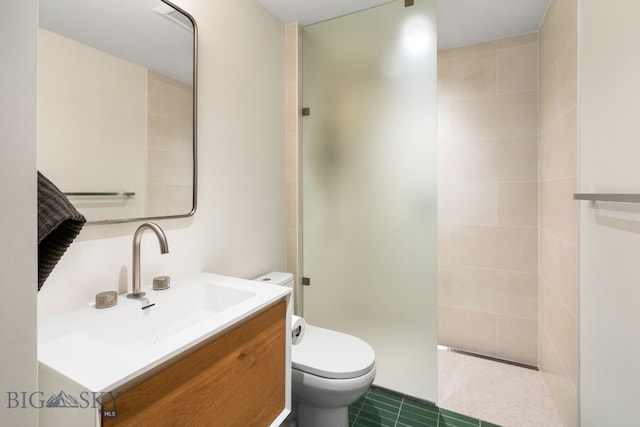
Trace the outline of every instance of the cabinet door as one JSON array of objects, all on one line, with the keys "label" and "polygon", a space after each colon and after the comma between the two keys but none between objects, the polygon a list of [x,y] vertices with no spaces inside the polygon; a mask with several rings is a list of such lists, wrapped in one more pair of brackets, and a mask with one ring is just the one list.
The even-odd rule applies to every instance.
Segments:
[{"label": "cabinet door", "polygon": [[[104,418],[102,426],[244,426],[269,426],[285,407],[285,322],[286,310],[285,301],[281,302],[263,311],[222,336],[124,393],[116,399],[117,418]],[[113,402],[104,404],[104,410],[114,409]]]}]

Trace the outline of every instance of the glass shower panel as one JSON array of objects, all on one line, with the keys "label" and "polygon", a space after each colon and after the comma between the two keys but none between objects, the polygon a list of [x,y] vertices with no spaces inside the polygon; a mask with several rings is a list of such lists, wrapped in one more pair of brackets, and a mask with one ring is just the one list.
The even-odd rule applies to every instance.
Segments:
[{"label": "glass shower panel", "polygon": [[303,104],[310,109],[310,115],[303,117],[303,273],[312,283],[304,288],[303,307],[305,318],[311,324],[349,333],[366,340],[376,351],[378,370],[375,384],[435,402],[437,397],[437,329],[436,114],[436,0],[416,0],[414,6],[406,7],[401,0],[303,28]]}]

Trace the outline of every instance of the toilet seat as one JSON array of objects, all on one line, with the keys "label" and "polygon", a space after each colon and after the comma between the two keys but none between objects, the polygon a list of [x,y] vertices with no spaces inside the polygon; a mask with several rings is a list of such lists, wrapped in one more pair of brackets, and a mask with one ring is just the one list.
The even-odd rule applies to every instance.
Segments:
[{"label": "toilet seat", "polygon": [[322,377],[333,379],[346,379],[360,377],[371,371],[375,365],[375,354],[372,348],[364,341],[356,337],[339,332],[317,327],[307,324],[304,336],[299,344],[292,346],[292,368]]}]

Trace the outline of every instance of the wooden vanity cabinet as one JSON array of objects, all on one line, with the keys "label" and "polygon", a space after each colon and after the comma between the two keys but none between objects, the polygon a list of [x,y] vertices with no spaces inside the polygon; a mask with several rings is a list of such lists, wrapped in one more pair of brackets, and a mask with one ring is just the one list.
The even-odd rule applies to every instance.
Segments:
[{"label": "wooden vanity cabinet", "polygon": [[118,396],[114,401],[103,402],[103,410],[117,410],[117,418],[102,418],[102,426],[156,426],[200,427],[253,426],[260,427],[269,426],[281,413],[285,407],[286,302],[281,301],[260,312],[219,337]]}]

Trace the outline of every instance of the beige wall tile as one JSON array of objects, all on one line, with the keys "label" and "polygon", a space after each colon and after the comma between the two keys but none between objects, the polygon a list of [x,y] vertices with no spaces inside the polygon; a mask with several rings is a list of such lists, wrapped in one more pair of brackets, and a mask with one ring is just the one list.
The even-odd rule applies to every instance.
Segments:
[{"label": "beige wall tile", "polygon": [[487,178],[498,181],[527,181],[536,180],[538,176],[538,167],[537,163],[538,153],[538,139],[536,134],[535,136],[511,137],[485,141],[486,148],[482,154],[478,153],[477,159],[480,165],[485,165],[485,170],[491,173]]},{"label": "beige wall tile", "polygon": [[285,153],[286,163],[285,161],[286,171],[285,178],[287,182],[292,182],[298,180],[299,165],[298,134],[297,132],[286,132],[286,142]]},{"label": "beige wall tile", "polygon": [[515,226],[538,227],[538,186],[537,182],[519,182],[517,183],[502,183],[498,184],[498,224],[504,226]]},{"label": "beige wall tile", "polygon": [[[167,116],[167,114],[178,117],[182,120],[191,120],[192,102],[192,90],[191,86],[168,77],[149,70],[148,73],[148,94],[149,98],[148,111],[149,115]],[[176,106],[177,101],[180,105]]]},{"label": "beige wall tile", "polygon": [[540,105],[540,185],[539,192],[540,238],[540,333],[539,337],[540,355],[540,367],[564,425],[568,427],[577,425],[577,391],[576,387],[577,367],[577,254],[577,204],[571,196],[576,190],[577,160],[577,117],[576,113],[577,93],[576,39],[577,35],[577,0],[552,0],[539,33]]},{"label": "beige wall tile", "polygon": [[578,372],[578,335],[577,320],[555,294],[546,286],[541,286],[540,300],[541,320],[541,327],[544,331],[552,348],[557,355],[566,373],[574,384],[577,384]]},{"label": "beige wall tile", "polygon": [[538,304],[538,279],[536,273],[523,273],[508,271],[445,265],[439,265],[439,305],[473,311],[492,313],[502,316],[509,316],[532,320],[537,322]]},{"label": "beige wall tile", "polygon": [[[552,35],[549,29],[549,23],[545,20],[541,26],[539,31],[538,44],[538,48],[539,52],[538,57],[539,81],[540,83],[547,78],[549,72],[551,72],[555,65],[557,57],[554,56],[554,52],[550,49],[551,41],[553,40]],[[549,14],[549,8],[547,11],[547,17]]]},{"label": "beige wall tile", "polygon": [[577,109],[574,107],[553,122],[550,126],[541,130],[540,137],[540,180],[549,180],[577,176]]},{"label": "beige wall tile", "polygon": [[451,102],[450,107],[451,121],[450,125],[451,135],[456,138],[463,139],[476,139],[499,138],[537,135],[538,123],[538,95],[537,91],[504,94],[464,99]]},{"label": "beige wall tile", "polygon": [[440,223],[438,225],[438,260],[439,264],[450,264],[450,224]]},{"label": "beige wall tile", "polygon": [[440,345],[456,348],[492,356],[496,356],[497,342],[497,319],[495,315],[491,314],[446,307],[439,307],[438,319],[439,331],[438,341]]},{"label": "beige wall tile", "polygon": [[[446,251],[446,262],[440,262],[439,291],[441,344],[492,355],[497,351],[497,316],[528,320],[508,323],[502,344],[504,353],[512,357],[524,357],[523,363],[531,363],[535,356],[529,340],[520,340],[524,336],[537,336],[531,330],[531,322],[536,325],[538,312],[537,244],[538,115],[537,60],[537,34],[533,33],[439,52],[439,99],[438,103],[439,189],[438,193],[440,232],[446,231],[447,237],[440,242],[440,251]],[[508,336],[518,337],[509,344]]]},{"label": "beige wall tile", "polygon": [[464,224],[487,225],[498,225],[498,198],[497,187],[495,183],[487,182],[452,182],[448,183],[444,182],[439,185],[438,194],[439,193],[438,214],[439,221],[443,223]]},{"label": "beige wall tile", "polygon": [[577,38],[574,38],[573,40],[562,53],[558,60],[558,105],[559,111],[562,115],[577,105]]},{"label": "beige wall tile", "polygon": [[297,56],[299,43],[298,38],[299,25],[296,23],[285,25],[285,64],[286,82],[287,84],[296,83],[298,65]]},{"label": "beige wall tile", "polygon": [[286,91],[285,97],[286,107],[286,132],[297,132],[298,128],[298,118],[300,114],[300,111],[298,103],[298,97],[297,86],[293,84],[289,85],[286,85],[285,89]]},{"label": "beige wall tile", "polygon": [[578,425],[577,418],[577,389],[575,385],[569,378],[564,370],[560,361],[545,333],[541,330],[539,341],[540,341],[540,361],[539,366],[556,407],[564,426],[571,427]]},{"label": "beige wall tile", "polygon": [[191,211],[193,204],[193,189],[191,185],[186,186],[161,184],[149,184],[147,195],[147,212],[149,216],[161,215],[163,216],[185,214]]},{"label": "beige wall tile", "polygon": [[578,248],[541,229],[540,234],[540,277],[544,284],[550,288],[557,295],[573,316],[577,318],[578,310],[578,277],[577,267]]},{"label": "beige wall tile", "polygon": [[451,181],[536,181],[538,176],[538,140],[536,136],[529,136],[525,137],[513,137],[493,139],[439,139],[439,179]]},{"label": "beige wall tile", "polygon": [[193,204],[193,137],[192,122],[193,118],[192,87],[149,70],[147,76],[148,111],[147,130],[147,183],[146,212],[148,216],[159,216],[185,214],[191,211]]},{"label": "beige wall tile", "polygon": [[502,316],[512,316],[537,322],[538,324],[539,295],[537,274],[533,273],[524,273],[505,271],[497,273],[496,272],[498,283],[502,283],[503,290],[495,297],[497,306],[495,313]]},{"label": "beige wall tile", "polygon": [[285,26],[285,92],[285,112],[285,125],[286,133],[285,137],[286,191],[286,264],[287,271],[293,273],[297,281],[299,281],[298,267],[299,241],[298,235],[299,225],[299,185],[298,181],[299,171],[299,113],[300,109],[299,102],[300,97],[299,64],[299,40],[300,28],[298,24],[294,23]]},{"label": "beige wall tile", "polygon": [[498,92],[504,92],[537,91],[538,87],[537,48],[537,43],[520,46],[498,51]]},{"label": "beige wall tile", "polygon": [[466,226],[452,226],[451,239],[451,257],[453,265],[461,265],[533,273],[537,273],[537,228],[508,227]]},{"label": "beige wall tile", "polygon": [[444,50],[438,52],[438,61],[463,56],[472,55],[504,49],[511,48],[522,45],[528,45],[537,42],[538,36],[536,32],[529,33],[505,38],[488,41],[466,46]]},{"label": "beige wall tile", "polygon": [[540,129],[544,129],[550,126],[558,117],[557,74],[557,67],[554,65],[553,69],[544,76],[541,81],[539,90],[540,124]]},{"label": "beige wall tile", "polygon": [[298,276],[298,262],[297,253],[295,249],[298,245],[298,228],[288,227],[286,232],[287,234],[287,248],[286,255],[287,271],[291,273],[296,277]]},{"label": "beige wall tile", "polygon": [[578,202],[573,199],[573,195],[576,190],[576,177],[572,177],[561,179],[541,182],[539,190],[540,216],[540,228],[549,232],[564,240],[570,244],[576,246],[577,244],[577,228]]},{"label": "beige wall tile", "polygon": [[288,228],[297,228],[298,224],[298,182],[287,182],[286,185],[286,198],[287,208],[286,213],[287,217],[286,219]]},{"label": "beige wall tile", "polygon": [[545,73],[550,70],[551,64],[555,63],[568,46],[570,45],[577,35],[577,0],[553,0],[550,5],[544,20],[540,28],[539,36],[540,44],[540,60],[541,78],[545,79]]},{"label": "beige wall tile", "polygon": [[444,99],[466,98],[472,96],[477,96],[493,94],[497,92],[497,51],[483,53],[442,60],[438,63],[438,96]]},{"label": "beige wall tile", "polygon": [[508,360],[516,361],[527,364],[537,366],[538,362],[538,320],[524,319],[513,317],[498,316],[497,324],[498,328],[497,351],[497,357]]},{"label": "beige wall tile", "polygon": [[290,37],[297,37],[298,27],[299,29],[299,24],[297,23],[291,23],[286,25],[285,26],[285,37],[288,41]]},{"label": "beige wall tile", "polygon": [[169,150],[174,144],[175,138],[174,134],[176,131],[176,125],[174,121],[168,120],[164,117],[158,116],[149,116],[148,119],[147,137],[148,147],[151,151],[153,149],[160,150]]},{"label": "beige wall tile", "polygon": [[438,140],[452,138],[452,133],[450,124],[451,120],[450,119],[451,115],[449,110],[450,108],[450,101],[445,100],[442,96],[438,96],[437,105],[437,128]]},{"label": "beige wall tile", "polygon": [[191,86],[148,70],[148,83],[147,87],[148,99],[148,147],[151,149],[192,152],[193,142],[192,124],[193,116],[193,99]]},{"label": "beige wall tile", "polygon": [[177,151],[149,150],[148,157],[147,182],[150,184],[160,184],[186,186],[191,187],[193,182],[193,156],[191,152]]},{"label": "beige wall tile", "polygon": [[285,79],[285,84],[295,84],[296,82],[297,72],[298,68],[296,51],[297,53],[297,46],[295,43],[291,43],[290,44],[288,40],[286,46],[285,69],[286,74]]}]

